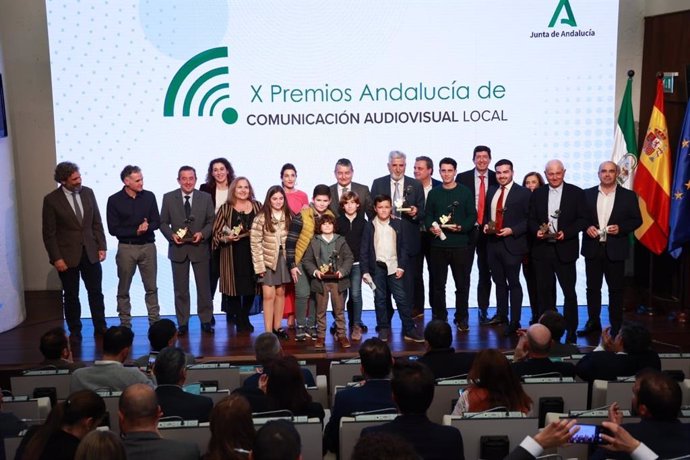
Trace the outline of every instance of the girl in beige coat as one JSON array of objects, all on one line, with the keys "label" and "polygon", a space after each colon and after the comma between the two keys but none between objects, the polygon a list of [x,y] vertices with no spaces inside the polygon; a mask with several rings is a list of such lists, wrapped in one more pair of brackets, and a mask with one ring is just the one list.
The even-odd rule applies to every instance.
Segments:
[{"label": "girl in beige coat", "polygon": [[251,252],[254,270],[262,284],[263,308],[265,331],[271,331],[282,339],[288,339],[287,333],[282,327],[282,321],[284,305],[285,285],[291,283],[291,278],[285,258],[285,244],[290,223],[290,214],[285,193],[281,186],[272,186],[268,190],[264,204],[260,212],[253,221],[250,237]]}]

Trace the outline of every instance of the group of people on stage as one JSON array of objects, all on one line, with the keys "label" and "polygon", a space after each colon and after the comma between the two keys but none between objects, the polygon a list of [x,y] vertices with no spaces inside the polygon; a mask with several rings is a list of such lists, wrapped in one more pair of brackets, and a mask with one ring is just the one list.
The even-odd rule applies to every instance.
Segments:
[{"label": "group of people on stage", "polygon": [[[479,145],[472,152],[473,169],[459,173],[456,160],[446,157],[437,164],[441,181],[432,178],[435,163],[427,156],[416,157],[413,177],[406,176],[407,156],[398,150],[388,154],[388,174],[374,180],[371,188],[353,181],[354,167],[347,158],[335,163],[335,184],[314,186],[311,203],[305,193],[296,188],[297,168],[288,162],[280,169],[281,185],[270,186],[261,204],[248,178],[236,175],[227,158],[211,160],[205,183],[197,190],[197,173],[191,165],[178,168],[178,188],[164,195],[160,213],[154,193],[145,190],[141,168],[129,165],[120,172],[124,187],[107,199],[107,230],[119,240],[116,258],[118,279],[117,310],[122,325],[131,326],[130,286],[137,267],[141,274],[150,324],[159,320],[155,234],[158,229],[169,243],[168,257],[172,266],[175,307],[179,336],[187,333],[190,314],[189,267],[193,268],[197,295],[197,310],[203,332],[214,333],[213,297],[217,287],[222,295],[222,309],[240,332],[254,331],[248,315],[260,293],[266,330],[285,340],[289,337],[282,321],[295,328],[295,341],[314,340],[315,348],[323,348],[327,329],[326,308],[330,300],[335,320],[331,331],[344,349],[369,330],[362,320],[362,281],[374,289],[376,329],[381,340],[389,340],[393,310],[391,296],[396,302],[405,341],[424,342],[413,320],[424,315],[425,289],[422,272],[425,259],[428,267],[428,294],[433,318],[447,321],[446,282],[450,267],[456,290],[454,323],[461,333],[469,329],[468,313],[470,276],[476,253],[479,272],[477,299],[480,325],[504,325],[505,336],[515,334],[520,328],[523,293],[518,273],[524,270],[534,324],[541,313],[556,308],[556,278],[563,292],[567,342],[576,342],[576,334],[600,333],[601,287],[605,276],[609,289],[609,318],[614,336],[621,327],[624,268],[629,249],[629,234],[643,223],[635,193],[617,185],[618,167],[611,161],[601,163],[598,173],[600,185],[585,190],[564,181],[565,167],[559,159],[546,162],[546,184],[538,172],[529,172],[520,185],[514,182],[512,161],[501,158],[490,171],[491,148]],[[96,335],[106,332],[100,264],[106,257],[105,233],[93,191],[82,185],[78,165],[64,161],[56,166],[54,178],[61,186],[45,197],[43,207],[43,240],[63,284],[65,317],[73,340],[81,340],[79,276],[85,281]],[[588,320],[584,330],[577,332],[576,261],[580,252],[586,259]],[[497,313],[490,319],[487,312],[492,282],[496,287]],[[584,237],[580,251],[579,233]]]}]

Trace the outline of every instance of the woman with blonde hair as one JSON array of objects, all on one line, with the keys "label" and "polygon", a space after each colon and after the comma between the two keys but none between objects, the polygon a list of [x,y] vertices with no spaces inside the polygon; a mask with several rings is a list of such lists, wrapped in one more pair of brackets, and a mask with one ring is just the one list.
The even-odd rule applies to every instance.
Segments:
[{"label": "woman with blonde hair", "polygon": [[75,455],[75,460],[90,460],[94,459],[103,460],[127,460],[125,448],[122,442],[113,432],[109,431],[94,430],[85,436],[80,442]]}]

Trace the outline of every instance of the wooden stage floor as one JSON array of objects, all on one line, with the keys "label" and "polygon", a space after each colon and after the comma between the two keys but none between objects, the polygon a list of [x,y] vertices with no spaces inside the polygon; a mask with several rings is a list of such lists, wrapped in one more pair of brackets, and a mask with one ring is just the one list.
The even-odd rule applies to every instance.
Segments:
[{"label": "wooden stage floor", "polygon": [[[35,367],[42,359],[37,346],[42,333],[55,326],[65,326],[55,293],[45,292],[27,292],[26,302],[28,315],[27,320],[15,329],[0,334],[0,370],[8,371]],[[220,313],[216,315],[216,331],[214,335],[202,334],[196,317],[191,318],[189,334],[178,341],[178,346],[197,357],[199,361],[228,361],[240,363],[253,361],[253,339],[264,330],[261,315],[250,317],[256,329],[254,333],[236,333],[234,326],[226,323],[224,314]],[[654,348],[661,352],[674,352],[690,350],[690,336],[687,323],[681,323],[665,315],[650,316],[627,312],[626,319],[641,322],[651,329],[654,340],[674,345],[673,347],[656,342]],[[470,331],[465,333],[454,332],[453,346],[458,350],[478,350],[486,348],[511,349],[515,346],[517,338],[503,338],[501,328],[478,326],[476,309],[470,309]],[[298,343],[293,340],[294,332],[290,331],[291,339],[283,342],[284,350],[303,360],[319,362],[319,368],[326,366],[330,360],[357,356],[358,344],[354,342],[350,349],[342,349],[328,333],[325,351],[315,350],[311,341]],[[100,358],[102,351],[102,340],[93,338],[93,329],[88,318],[84,323],[83,344],[73,347],[74,360],[91,361]],[[402,337],[399,317],[395,315],[390,345],[395,356],[420,354],[424,353],[424,344],[405,342]],[[146,317],[136,317],[133,321],[135,336],[132,352],[133,358],[149,353],[147,334],[148,325]],[[369,332],[363,339],[374,336],[375,316],[373,311],[364,311],[363,320],[369,327]],[[579,338],[578,344],[584,351],[597,344],[597,338]],[[584,326],[587,316],[586,307],[579,307],[580,328]],[[416,321],[419,332],[423,332],[424,323],[421,319]],[[108,325],[118,325],[118,318],[108,318]],[[529,320],[529,308],[524,307],[523,318]],[[428,308],[425,312],[425,321],[430,320],[431,313]],[[603,309],[602,322],[606,323],[606,308]],[[491,308],[488,314],[493,315],[496,308]],[[328,320],[330,325],[331,316],[329,311]]]}]

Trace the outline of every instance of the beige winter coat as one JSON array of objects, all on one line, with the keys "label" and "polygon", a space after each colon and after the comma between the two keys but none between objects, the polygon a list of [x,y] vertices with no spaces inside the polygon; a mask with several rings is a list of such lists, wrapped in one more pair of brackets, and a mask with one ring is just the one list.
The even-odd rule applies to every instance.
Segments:
[{"label": "beige winter coat", "polygon": [[250,234],[250,243],[254,270],[256,274],[264,273],[269,269],[275,271],[279,254],[281,247],[284,251],[288,230],[284,218],[279,221],[274,223],[275,232],[267,232],[264,228],[265,218],[263,212],[254,219]]}]

